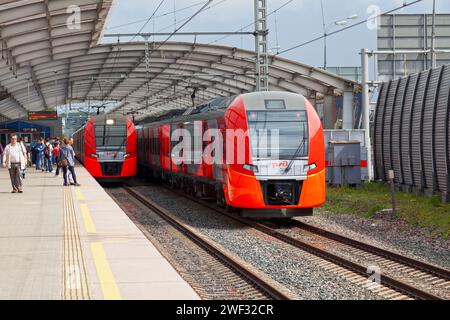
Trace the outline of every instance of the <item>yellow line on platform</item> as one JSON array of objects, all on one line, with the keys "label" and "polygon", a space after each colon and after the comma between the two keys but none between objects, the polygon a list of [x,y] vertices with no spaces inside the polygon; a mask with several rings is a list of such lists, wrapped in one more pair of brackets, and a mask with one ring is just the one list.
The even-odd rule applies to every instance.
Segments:
[{"label": "yellow line on platform", "polygon": [[81,214],[83,218],[84,223],[86,232],[89,233],[96,233],[96,228],[91,216],[88,208],[86,204],[79,204],[80,208]]},{"label": "yellow line on platform", "polygon": [[76,187],[75,190],[76,196],[79,202],[80,201],[84,201],[85,199],[83,194],[82,193],[80,188],[78,187]]},{"label": "yellow line on platform", "polygon": [[107,260],[103,245],[101,242],[96,242],[91,244],[91,249],[94,261],[102,290],[104,299],[107,300],[121,300],[121,296],[119,291],[113,274],[109,264]]}]

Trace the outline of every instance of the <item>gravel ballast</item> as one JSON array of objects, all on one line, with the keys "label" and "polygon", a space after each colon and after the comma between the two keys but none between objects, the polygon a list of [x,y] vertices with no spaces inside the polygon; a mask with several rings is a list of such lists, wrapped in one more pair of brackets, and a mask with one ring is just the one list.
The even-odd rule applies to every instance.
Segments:
[{"label": "gravel ballast", "polygon": [[324,211],[316,210],[313,217],[300,217],[296,219],[340,234],[366,243],[416,259],[448,269],[450,269],[450,240],[445,240],[437,236],[433,236],[424,230],[409,226],[404,222],[396,218],[381,214],[377,215],[372,218],[361,218],[354,215],[340,214],[336,214]]},{"label": "gravel ballast", "polygon": [[311,255],[240,224],[213,211],[164,189],[159,186],[141,186],[133,188],[175,214],[190,225],[235,254],[259,270],[294,292],[304,299],[381,299],[379,296],[368,290],[351,282],[335,273],[326,271],[318,265]]},{"label": "gravel ballast", "polygon": [[110,188],[106,190],[110,195],[122,208],[153,244],[185,280],[189,283],[202,299],[213,300],[254,300],[267,299],[267,296],[262,294],[256,289],[252,290],[252,286],[238,275],[231,271],[218,260],[199,247],[160,217],[154,213],[138,201],[132,198],[122,188]]}]

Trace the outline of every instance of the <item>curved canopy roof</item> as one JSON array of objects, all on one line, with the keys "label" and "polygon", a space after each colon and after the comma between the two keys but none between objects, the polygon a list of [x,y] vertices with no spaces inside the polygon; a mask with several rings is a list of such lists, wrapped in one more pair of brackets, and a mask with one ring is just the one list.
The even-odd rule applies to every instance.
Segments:
[{"label": "curved canopy roof", "polygon": [[[0,61],[0,114],[10,118],[22,117],[29,111],[42,110],[71,102],[88,101],[118,101],[115,110],[125,113],[136,113],[137,118],[157,114],[171,109],[191,106],[191,94],[196,90],[196,102],[202,102],[218,95],[232,95],[255,90],[255,52],[222,46],[179,42],[149,43],[149,57],[147,65],[145,44],[141,42],[128,43],[98,44],[112,1],[100,0],[28,0],[16,1],[0,0],[0,43],[2,54]],[[292,91],[309,96],[316,93],[324,95],[353,89],[357,84],[325,71],[300,63],[273,56],[270,63],[270,89]],[[72,13],[66,9],[73,4],[79,5],[81,16],[80,28],[68,28],[67,22]]]}]

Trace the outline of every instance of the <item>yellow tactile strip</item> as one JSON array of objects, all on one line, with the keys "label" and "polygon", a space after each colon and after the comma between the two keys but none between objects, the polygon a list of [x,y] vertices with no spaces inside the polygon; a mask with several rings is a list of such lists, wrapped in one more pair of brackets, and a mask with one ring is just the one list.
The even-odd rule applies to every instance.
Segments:
[{"label": "yellow tactile strip", "polygon": [[77,221],[71,187],[64,189],[63,205],[64,211],[64,249],[63,278],[63,286],[62,299],[67,300],[86,300],[90,299],[90,295],[87,278],[87,274]]}]

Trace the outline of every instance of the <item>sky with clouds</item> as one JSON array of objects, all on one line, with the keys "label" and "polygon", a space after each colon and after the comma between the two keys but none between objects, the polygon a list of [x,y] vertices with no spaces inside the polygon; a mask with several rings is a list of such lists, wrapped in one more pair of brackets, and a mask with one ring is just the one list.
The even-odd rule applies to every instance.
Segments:
[{"label": "sky with clouds", "polygon": [[[291,2],[269,17],[269,47],[276,53],[278,45],[281,51],[323,35],[321,5],[321,0],[291,0]],[[250,24],[254,21],[253,0],[214,0],[208,9],[202,12],[184,27],[181,31],[236,31],[246,25]],[[361,48],[365,47],[376,50],[376,31],[369,28],[364,24],[328,38],[328,66],[353,66],[360,65],[359,53]],[[116,0],[116,4],[109,19],[105,33],[133,33],[139,31],[158,6],[162,0]],[[367,11],[370,6],[378,6],[382,13],[414,0],[322,0],[324,7],[325,23],[330,26],[331,31],[339,29],[332,23],[357,13],[358,19],[348,21],[354,23],[367,18],[371,15]],[[181,25],[185,20],[202,7],[206,0],[165,0],[156,14],[157,18],[150,21],[142,32],[170,32]],[[323,41],[321,40],[281,55],[284,57],[319,67],[323,64]],[[196,42],[207,43],[215,43],[255,50],[253,36],[234,36],[219,40],[219,36],[198,38]],[[433,0],[423,0],[413,6],[397,11],[397,13],[431,13]],[[450,13],[450,0],[437,0],[437,13]],[[269,13],[275,10],[290,0],[267,0]],[[189,36],[177,36],[170,40],[194,42],[194,37]],[[105,37],[104,42],[117,41]],[[251,31],[254,27],[250,27],[244,31]],[[127,42],[126,37],[120,41]],[[179,11],[173,15],[174,9]],[[165,40],[161,36],[158,40]]]}]

